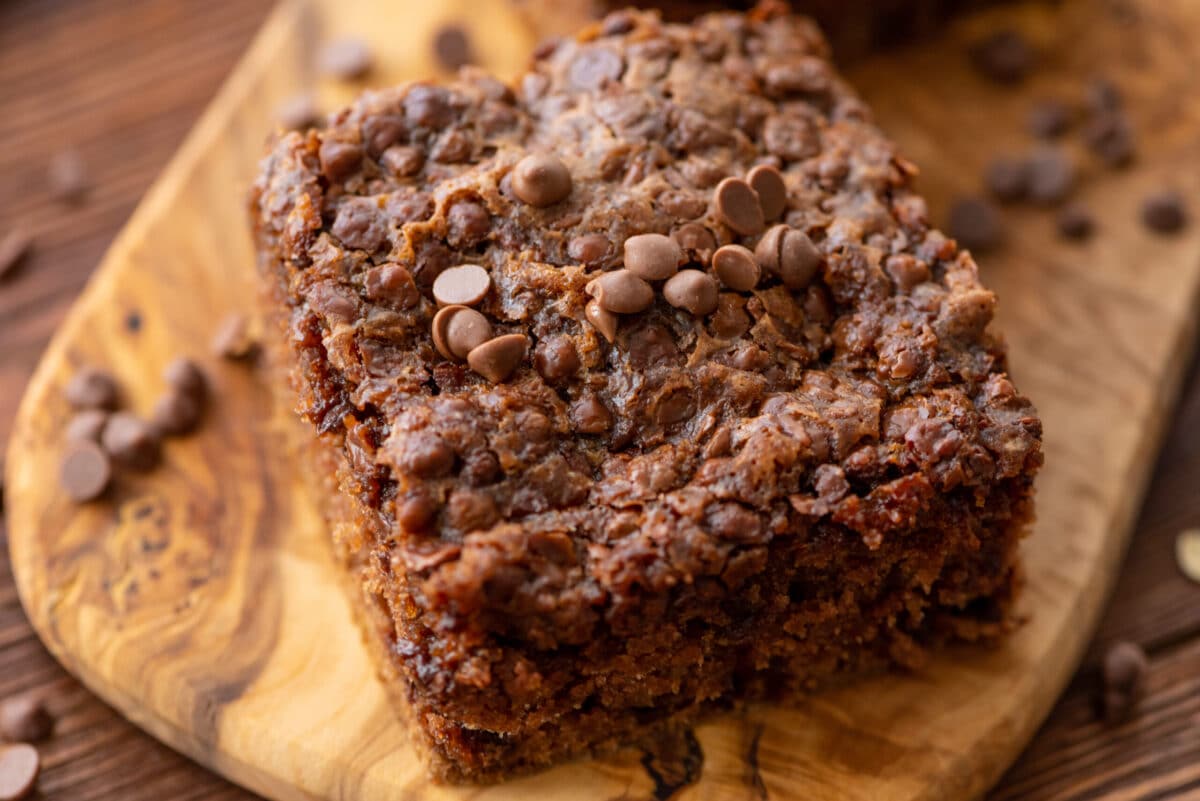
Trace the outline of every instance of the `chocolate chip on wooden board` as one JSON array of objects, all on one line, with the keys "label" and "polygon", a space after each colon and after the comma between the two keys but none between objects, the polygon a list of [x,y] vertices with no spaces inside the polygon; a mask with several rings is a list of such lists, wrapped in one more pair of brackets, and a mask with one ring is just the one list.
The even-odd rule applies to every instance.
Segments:
[{"label": "chocolate chip on wooden board", "polygon": [[443,270],[433,282],[432,292],[436,301],[442,306],[458,305],[473,306],[479,303],[487,294],[491,287],[491,279],[489,273],[480,265],[464,264]]},{"label": "chocolate chip on wooden board", "polygon": [[467,357],[468,364],[473,370],[494,383],[500,383],[507,379],[524,359],[528,345],[528,338],[522,334],[508,334],[496,337],[480,344],[471,349]]},{"label": "chocolate chip on wooden board", "polygon": [[213,351],[222,358],[232,361],[248,361],[257,356],[259,348],[257,340],[251,335],[249,317],[240,313],[231,313],[225,318],[217,329],[212,340]]},{"label": "chocolate chip on wooden board", "polygon": [[1027,118],[1027,129],[1032,136],[1041,139],[1053,139],[1062,135],[1070,128],[1073,116],[1072,109],[1060,100],[1050,98],[1037,101],[1030,109]]},{"label": "chocolate chip on wooden board", "polygon": [[6,232],[0,240],[0,282],[15,272],[32,249],[33,241],[31,233],[23,226],[18,225]]},{"label": "chocolate chip on wooden board", "polygon": [[1028,162],[1028,194],[1030,199],[1040,204],[1055,205],[1062,202],[1074,188],[1076,180],[1076,168],[1070,157],[1061,149],[1054,147],[1042,147],[1030,155]]},{"label": "chocolate chip on wooden board", "polygon": [[1091,152],[1107,166],[1115,168],[1123,166],[1131,162],[1135,155],[1135,139],[1131,123],[1122,110],[1107,110],[1096,113],[1083,127],[1082,138]]},{"label": "chocolate chip on wooden board", "polygon": [[207,392],[207,380],[203,371],[196,362],[189,358],[180,356],[171,360],[163,370],[163,379],[169,387],[198,398],[203,397]]},{"label": "chocolate chip on wooden board", "polygon": [[1002,29],[991,33],[973,43],[969,49],[970,60],[980,74],[998,83],[1007,84],[1018,83],[1026,77],[1033,65],[1035,58],[1034,50],[1025,36],[1018,31],[1010,29]]},{"label": "chocolate chip on wooden board", "polygon": [[193,432],[198,426],[203,416],[203,404],[201,396],[172,387],[159,397],[151,412],[150,425],[159,436],[180,436]]},{"label": "chocolate chip on wooden board", "polygon": [[148,470],[156,466],[161,458],[161,443],[158,434],[150,423],[129,412],[116,412],[110,416],[101,433],[101,445],[117,464],[123,467],[135,470]]},{"label": "chocolate chip on wooden board", "polygon": [[623,247],[625,268],[646,281],[657,281],[669,279],[678,272],[679,266],[683,259],[682,250],[677,242],[670,237],[660,234],[651,233],[632,236],[625,240]]},{"label": "chocolate chip on wooden board", "polygon": [[1093,233],[1095,226],[1095,220],[1089,208],[1080,202],[1070,202],[1061,209],[1056,218],[1056,226],[1060,234],[1065,238],[1073,240],[1082,240],[1087,238]]},{"label": "chocolate chip on wooden board", "polygon": [[1182,573],[1191,581],[1200,584],[1200,527],[1182,531],[1177,537],[1175,543],[1175,553],[1177,565]]},{"label": "chocolate chip on wooden board", "polygon": [[301,92],[284,100],[276,110],[276,117],[280,125],[289,130],[302,130],[317,126],[321,117],[316,99],[311,92]]},{"label": "chocolate chip on wooden board", "polygon": [[117,408],[119,401],[119,390],[116,380],[108,371],[94,367],[84,367],[77,371],[68,382],[64,390],[64,397],[73,408],[79,409],[96,408],[110,410]]},{"label": "chocolate chip on wooden board", "polygon": [[39,753],[33,746],[23,743],[0,744],[0,801],[17,801],[30,797],[34,791],[41,768]]},{"label": "chocolate chip on wooden board", "polygon": [[996,208],[985,200],[975,197],[964,197],[954,201],[948,213],[947,231],[962,247],[975,252],[985,252],[998,246],[1004,236],[1000,215]]},{"label": "chocolate chip on wooden board", "polygon": [[36,742],[46,739],[53,732],[54,720],[40,699],[28,695],[7,698],[0,702],[0,736],[9,741]]},{"label": "chocolate chip on wooden board", "polygon": [[47,170],[47,184],[52,198],[63,203],[78,204],[84,200],[90,188],[90,180],[87,167],[80,153],[73,149],[67,149],[57,153],[52,157]]},{"label": "chocolate chip on wooden board", "polygon": [[103,494],[111,482],[113,472],[111,460],[107,453],[97,444],[89,441],[76,441],[69,443],[61,464],[59,476],[60,486],[72,500],[81,503],[94,500]]},{"label": "chocolate chip on wooden board", "polygon": [[572,191],[572,178],[569,170],[562,160],[550,154],[531,154],[520,160],[512,170],[511,185],[513,193],[523,202],[536,207],[546,207],[564,200]]},{"label": "chocolate chip on wooden board", "polygon": [[442,68],[451,71],[456,70],[475,61],[472,44],[468,32],[461,25],[452,22],[441,25],[434,34],[432,40],[432,46],[434,57]]},{"label": "chocolate chip on wooden board", "polygon": [[1105,720],[1111,723],[1118,723],[1129,718],[1135,706],[1145,694],[1148,665],[1147,657],[1141,647],[1131,642],[1118,642],[1108,648],[1104,655],[1102,665],[1102,677],[1103,683],[1102,706]]},{"label": "chocolate chip on wooden board", "polygon": [[329,42],[323,46],[318,56],[317,65],[321,73],[328,77],[344,81],[355,80],[363,77],[373,68],[373,57],[369,45],[360,37],[345,37]]},{"label": "chocolate chip on wooden board", "polygon": [[1161,190],[1148,195],[1143,201],[1141,208],[1141,217],[1144,224],[1149,229],[1158,233],[1169,234],[1175,233],[1183,229],[1187,222],[1186,205],[1184,199],[1179,193],[1172,190]]},{"label": "chocolate chip on wooden board", "polygon": [[1030,163],[1025,159],[1006,156],[999,156],[992,159],[985,169],[984,182],[991,195],[1001,202],[1010,203],[1024,199],[1030,191]]},{"label": "chocolate chip on wooden board", "polygon": [[83,409],[73,415],[64,429],[64,437],[66,441],[88,441],[98,443],[102,432],[109,416],[109,411],[101,409]]}]

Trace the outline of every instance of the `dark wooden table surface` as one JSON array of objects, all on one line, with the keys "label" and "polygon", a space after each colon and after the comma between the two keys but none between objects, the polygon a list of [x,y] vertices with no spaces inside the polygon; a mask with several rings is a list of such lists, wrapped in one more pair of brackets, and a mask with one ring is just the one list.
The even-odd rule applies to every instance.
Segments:
[{"label": "dark wooden table surface", "polygon": [[[269,10],[272,0],[240,0],[219,4],[203,0],[0,0],[0,235],[17,224],[28,224],[36,238],[35,250],[17,274],[0,283],[0,453],[7,440],[23,387],[49,337],[135,204],[180,143]],[[1193,364],[1173,425],[1167,437],[1120,582],[1086,662],[1036,738],[991,797],[1008,801],[1087,799],[1200,799],[1200,587],[1184,578],[1174,563],[1173,542],[1179,530],[1200,524],[1200,373]],[[142,734],[73,681],[44,650],[22,614],[9,569],[3,524],[0,520],[0,696],[43,692],[58,721],[56,736],[42,746],[45,767],[40,787],[44,798],[78,800],[244,799],[251,797]],[[1117,638],[1138,641],[1151,656],[1149,693],[1135,719],[1116,727],[1096,720],[1097,654]],[[44,183],[51,156],[66,148],[76,148],[89,168],[93,188],[83,204],[72,206],[53,201]]]}]

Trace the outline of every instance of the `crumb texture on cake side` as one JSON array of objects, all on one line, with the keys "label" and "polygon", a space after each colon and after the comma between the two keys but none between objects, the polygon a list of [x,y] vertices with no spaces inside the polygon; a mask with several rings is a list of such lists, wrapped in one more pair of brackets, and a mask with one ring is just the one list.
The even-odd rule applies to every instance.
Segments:
[{"label": "crumb texture on cake side", "polygon": [[[252,196],[259,260],[289,353],[301,413],[335,458],[342,499],[328,508],[363,588],[388,682],[400,697],[434,775],[451,780],[490,780],[607,747],[742,699],[818,687],[843,674],[920,663],[927,648],[952,639],[989,640],[1005,632],[1019,572],[1018,543],[1032,515],[1033,478],[1041,462],[1041,422],[1006,374],[1004,346],[988,329],[995,303],[969,254],[930,226],[909,165],[871,121],[869,111],[831,68],[825,42],[812,22],[770,4],[749,13],[709,14],[688,25],[663,24],[653,13],[617,12],[575,38],[544,47],[515,88],[468,68],[449,86],[415,83],[366,93],[318,130],[282,135],[265,159]],[[447,269],[465,263],[485,268],[487,291],[433,285]],[[527,159],[550,155],[570,175],[565,185],[552,168],[534,173]],[[452,290],[474,304],[440,311],[436,293]],[[643,234],[663,235],[631,257],[626,241]]]}]

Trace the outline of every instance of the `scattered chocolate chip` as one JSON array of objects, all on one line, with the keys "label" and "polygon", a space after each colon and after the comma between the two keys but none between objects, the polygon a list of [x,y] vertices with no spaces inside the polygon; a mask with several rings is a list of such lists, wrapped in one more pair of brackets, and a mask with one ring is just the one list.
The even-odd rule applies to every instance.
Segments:
[{"label": "scattered chocolate chip", "polygon": [[1196,583],[1200,584],[1200,527],[1183,531],[1177,537],[1175,543],[1175,554],[1178,567],[1187,578]]},{"label": "scattered chocolate chip", "polygon": [[1076,171],[1073,163],[1064,151],[1053,147],[1045,147],[1037,150],[1029,157],[1029,181],[1028,192],[1030,199],[1041,204],[1054,205],[1064,201],[1074,187],[1076,179]]},{"label": "scattered chocolate chip", "polygon": [[32,248],[33,242],[32,236],[26,228],[20,225],[8,231],[0,241],[0,282],[15,272]]},{"label": "scattered chocolate chip", "polygon": [[959,246],[975,252],[983,252],[995,248],[1002,239],[1003,230],[999,212],[988,201],[975,197],[964,197],[955,201],[949,211],[947,228],[951,236],[958,242]]},{"label": "scattered chocolate chip", "polygon": [[1111,80],[1101,77],[1091,79],[1085,89],[1085,99],[1090,110],[1096,113],[1117,111],[1123,107],[1123,98],[1119,89]]},{"label": "scattered chocolate chip", "polygon": [[740,245],[733,244],[722,246],[713,254],[712,265],[715,272],[724,285],[738,292],[748,292],[754,289],[760,277],[760,268],[752,251]]},{"label": "scattered chocolate chip", "polygon": [[0,744],[0,801],[16,801],[27,798],[33,793],[40,771],[40,758],[36,749],[27,743],[16,743],[6,745]]},{"label": "scattered chocolate chip", "polygon": [[585,265],[595,265],[608,256],[610,248],[610,240],[605,235],[592,233],[580,235],[571,239],[567,246],[568,255],[571,259]]},{"label": "scattered chocolate chip", "polygon": [[468,364],[473,370],[494,383],[503,382],[511,375],[524,359],[528,344],[528,338],[522,334],[508,334],[493,338],[471,349],[467,357]]},{"label": "scattered chocolate chip", "polygon": [[257,341],[251,336],[249,320],[246,315],[237,312],[228,314],[214,334],[211,345],[214,353],[225,359],[232,361],[242,361],[249,360],[257,356],[259,346]]},{"label": "scattered chocolate chip", "polygon": [[60,152],[53,156],[48,167],[48,186],[52,198],[60,202],[75,204],[82,202],[90,189],[90,180],[87,167],[80,153],[72,148]]},{"label": "scattered chocolate chip", "polygon": [[432,322],[432,336],[436,348],[445,358],[455,361],[464,361],[472,350],[492,337],[491,326],[486,317],[478,311],[462,305],[445,306],[437,312]]},{"label": "scattered chocolate chip", "polygon": [[585,434],[600,434],[610,430],[613,421],[611,413],[600,399],[590,392],[582,397],[570,407],[570,419],[575,430]]},{"label": "scattered chocolate chip", "polygon": [[700,316],[710,314],[716,309],[718,301],[718,287],[716,281],[708,274],[699,270],[682,270],[666,281],[663,287],[663,298],[673,306],[687,311],[694,315]]},{"label": "scattered chocolate chip", "polygon": [[1132,128],[1126,116],[1118,111],[1099,113],[1087,122],[1082,133],[1084,141],[1093,154],[1109,167],[1116,168],[1124,166],[1131,162],[1135,155],[1135,143]]},{"label": "scattered chocolate chip", "polygon": [[1030,168],[1028,162],[1022,159],[1002,156],[993,159],[988,165],[985,172],[984,181],[990,193],[999,201],[1008,203],[1019,201],[1027,195],[1030,185]]},{"label": "scattered chocolate chip", "polygon": [[747,176],[747,181],[757,194],[765,221],[773,221],[779,218],[786,209],[788,194],[787,187],[780,172],[775,166],[764,164],[752,168]]},{"label": "scattered chocolate chip", "polygon": [[512,189],[519,199],[536,207],[546,207],[560,202],[570,194],[572,187],[571,175],[566,165],[557,157],[547,154],[532,154],[523,158],[514,168],[512,176]]},{"label": "scattered chocolate chip", "polygon": [[84,441],[75,441],[69,445],[60,467],[60,486],[72,500],[81,503],[93,500],[101,496],[107,488],[112,478],[112,465],[107,453],[96,443]]},{"label": "scattered chocolate chip", "polygon": [[1027,129],[1032,136],[1042,139],[1051,139],[1059,137],[1069,129],[1072,121],[1072,112],[1069,106],[1056,99],[1045,99],[1037,102],[1031,107],[1027,119]]},{"label": "scattered chocolate chip", "polygon": [[432,41],[434,57],[443,69],[451,71],[457,70],[461,67],[474,62],[473,50],[469,36],[465,29],[454,23],[446,23],[435,32]]},{"label": "scattered chocolate chip", "polygon": [[596,300],[591,300],[586,304],[585,315],[594,328],[609,342],[614,342],[619,324],[618,316],[602,307]]},{"label": "scattered chocolate chip", "polygon": [[163,372],[163,377],[168,386],[179,391],[198,397],[203,397],[207,390],[207,380],[203,371],[194,361],[186,357],[175,357],[166,367]]},{"label": "scattered chocolate chip", "polygon": [[641,234],[627,238],[624,243],[624,267],[639,277],[649,281],[665,280],[676,274],[683,259],[682,250],[676,241],[669,237],[661,234]]},{"label": "scattered chocolate chip", "polygon": [[109,417],[109,412],[102,409],[85,409],[76,413],[67,424],[64,430],[64,436],[67,441],[82,441],[99,442],[100,435]]},{"label": "scattered chocolate chip", "polygon": [[1072,202],[1065,205],[1058,213],[1056,222],[1059,233],[1065,238],[1075,240],[1087,239],[1094,231],[1095,223],[1093,215],[1088,207],[1079,202]]},{"label": "scattered chocolate chip", "polygon": [[621,269],[602,274],[588,283],[584,289],[594,298],[601,308],[617,314],[631,314],[643,311],[654,303],[654,291],[647,282],[628,269]]},{"label": "scattered chocolate chip", "polygon": [[12,742],[37,742],[48,738],[53,731],[54,721],[42,701],[32,696],[6,698],[0,705],[0,736]]},{"label": "scattered chocolate chip", "polygon": [[759,242],[754,251],[755,259],[763,270],[779,277],[789,289],[797,290],[807,287],[815,277],[821,262],[821,254],[807,234],[783,223],[770,228]]},{"label": "scattered chocolate chip", "polygon": [[130,311],[125,319],[125,327],[128,332],[136,334],[141,330],[143,323],[143,317],[136,311]]},{"label": "scattered chocolate chip", "polygon": [[473,306],[480,302],[487,294],[491,287],[491,277],[482,266],[465,264],[443,270],[433,282],[432,292],[439,305],[446,306],[456,305]]},{"label": "scattered chocolate chip", "polygon": [[203,404],[199,396],[171,388],[156,401],[151,414],[150,425],[158,436],[179,436],[193,432],[198,426],[203,414]]},{"label": "scattered chocolate chip", "polygon": [[714,207],[717,218],[735,232],[741,235],[748,236],[760,233],[765,225],[763,211],[759,203],[758,195],[747,182],[739,178],[727,177],[718,184],[714,194]]},{"label": "scattered chocolate chip", "polygon": [[1022,81],[1031,69],[1034,59],[1034,52],[1029,42],[1020,32],[1010,29],[1003,29],[992,33],[972,44],[970,48],[971,62],[982,75],[998,83],[1011,84]]},{"label": "scattered chocolate chip", "polygon": [[1104,689],[1103,698],[1104,718],[1111,724],[1127,719],[1144,694],[1148,662],[1144,651],[1137,644],[1130,642],[1118,642],[1108,649],[1103,657],[1102,672]]},{"label": "scattered chocolate chip", "polygon": [[107,371],[93,367],[86,367],[79,370],[66,385],[63,396],[71,406],[77,409],[95,408],[111,410],[117,408],[119,401],[119,389],[115,378]]},{"label": "scattered chocolate chip", "polygon": [[117,464],[127,468],[137,470],[147,470],[156,466],[161,459],[161,445],[158,435],[150,424],[129,412],[116,412],[110,416],[101,434],[101,445]]},{"label": "scattered chocolate chip", "polygon": [[320,112],[315,98],[311,93],[303,92],[287,98],[276,110],[276,117],[280,125],[289,130],[301,130],[317,126],[320,120]]},{"label": "scattered chocolate chip", "polygon": [[373,63],[371,50],[365,41],[356,37],[348,37],[330,42],[323,47],[318,58],[318,69],[326,76],[346,81],[362,78],[371,70]]},{"label": "scattered chocolate chip", "polygon": [[1156,232],[1166,234],[1175,233],[1179,231],[1186,225],[1187,219],[1184,200],[1179,193],[1169,190],[1152,193],[1144,199],[1141,209],[1141,218],[1146,227]]},{"label": "scattered chocolate chip", "polygon": [[673,232],[672,236],[679,245],[688,260],[706,265],[710,262],[717,247],[716,239],[712,232],[702,224],[694,222],[689,222],[681,225]]}]

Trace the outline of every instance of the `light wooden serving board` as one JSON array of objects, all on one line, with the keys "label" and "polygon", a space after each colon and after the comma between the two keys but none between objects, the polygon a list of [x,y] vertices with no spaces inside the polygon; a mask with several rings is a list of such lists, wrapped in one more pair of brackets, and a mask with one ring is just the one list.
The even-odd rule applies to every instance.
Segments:
[{"label": "light wooden serving board", "polygon": [[[457,788],[428,785],[376,679],[341,588],[316,508],[295,470],[294,425],[251,369],[216,364],[205,347],[218,320],[231,309],[252,310],[255,281],[244,194],[278,103],[311,80],[309,55],[318,42],[350,31],[370,38],[381,58],[376,83],[430,74],[429,36],[441,19],[464,18],[483,63],[510,76],[551,21],[522,17],[504,0],[325,1],[282,5],[116,242],[49,350],[24,399],[6,465],[12,560],[22,601],[41,637],[66,667],[139,726],[234,780],[276,799],[647,799],[662,794],[633,751],[606,761],[583,761],[497,787]],[[695,731],[705,758],[700,782],[678,792],[682,799],[842,799],[959,801],[979,795],[1000,775],[1035,729],[1077,664],[1114,577],[1193,338],[1200,282],[1200,223],[1174,238],[1154,237],[1136,223],[1139,199],[1167,182],[1200,204],[1200,71],[1193,42],[1200,29],[1200,3],[1184,0],[1099,3],[1069,0],[1057,11],[1021,5],[963,21],[938,42],[880,57],[851,73],[885,127],[924,171],[921,183],[936,215],[951,194],[976,188],[981,166],[996,150],[1026,147],[1021,125],[1031,97],[1049,93],[1078,99],[1085,76],[1099,66],[1127,89],[1139,133],[1139,163],[1117,174],[1089,167],[1081,195],[1098,213],[1100,233],[1087,245],[1058,242],[1049,212],[1012,211],[1008,247],[983,259],[986,280],[1001,294],[1000,325],[1011,341],[1014,376],[1044,414],[1047,464],[1039,482],[1039,522],[1026,547],[1029,583],[1022,606],[1030,621],[1000,650],[954,649],[916,675],[881,677],[786,707],[756,707],[743,714],[715,718]],[[205,358],[217,389],[215,407],[200,435],[168,444],[164,467],[145,476],[121,477],[110,502],[75,507],[55,488],[62,427],[69,413],[60,392],[76,365],[111,365],[126,387],[131,408],[145,412],[161,388],[160,370],[180,352]],[[1039,42],[1044,58],[1028,90],[990,87],[964,67],[963,44],[997,17],[1017,25]],[[347,100],[350,88],[321,85],[327,106]],[[126,324],[133,312],[143,319],[138,333]]]}]

